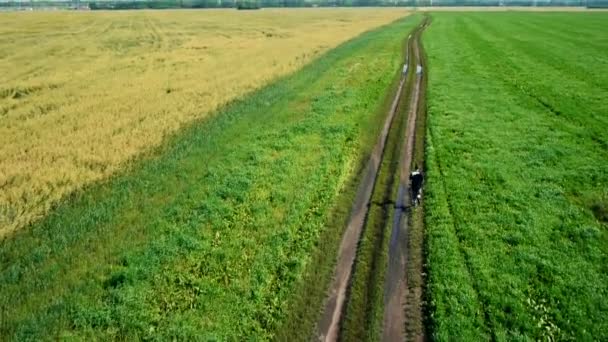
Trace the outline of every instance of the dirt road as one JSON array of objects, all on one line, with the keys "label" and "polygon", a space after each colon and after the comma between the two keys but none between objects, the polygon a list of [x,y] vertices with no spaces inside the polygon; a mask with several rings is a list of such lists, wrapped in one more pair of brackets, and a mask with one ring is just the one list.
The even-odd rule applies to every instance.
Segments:
[{"label": "dirt road", "polygon": [[379,138],[372,152],[354,202],[349,221],[340,246],[335,275],[330,290],[330,294],[325,306],[322,318],[318,325],[318,336],[320,341],[336,341],[338,337],[339,326],[347,288],[356,254],[358,243],[368,210],[379,167],[382,160],[389,131],[395,116],[396,110],[405,81],[405,77],[402,77]]},{"label": "dirt road", "polygon": [[405,294],[407,286],[406,273],[408,254],[408,231],[411,200],[409,185],[409,176],[411,172],[416,130],[417,116],[419,109],[420,98],[424,95],[421,91],[424,74],[424,65],[420,53],[420,35],[428,23],[426,18],[422,25],[416,29],[411,40],[412,51],[411,66],[415,72],[413,87],[411,89],[405,138],[403,142],[402,152],[399,164],[399,188],[395,206],[394,217],[389,247],[389,260],[385,284],[383,337],[382,341],[404,341],[405,315],[404,316]]},{"label": "dirt road", "polygon": [[[420,81],[422,77],[422,66],[419,60],[418,38],[419,33],[426,23],[426,18],[408,39],[406,47],[406,57],[402,75],[391,106],[384,123],[383,129],[373,150],[357,192],[350,218],[341,243],[334,277],[322,316],[317,327],[317,336],[319,341],[335,341],[339,339],[339,334],[344,305],[353,267],[357,253],[357,248],[369,209],[380,166],[385,154],[385,148],[391,127],[396,120],[397,107],[402,98],[410,98],[408,114],[407,132],[397,132],[405,137],[402,149],[403,154],[400,158],[400,185],[398,210],[395,219],[399,227],[406,221],[401,219],[407,215],[403,210],[405,201],[409,197],[407,187],[414,137],[417,106],[420,90]],[[390,290],[385,295],[389,304],[385,315],[385,330],[394,331],[387,338],[402,336],[402,329],[397,329],[403,325],[402,302],[399,298],[403,296],[405,261],[404,255],[406,246],[402,243],[404,236],[399,229],[398,234],[391,238],[391,250],[389,258],[394,266],[389,266],[389,274],[387,286]],[[402,96],[406,82],[415,80],[412,86],[407,87],[406,96]],[[402,267],[398,272],[393,270]]]}]

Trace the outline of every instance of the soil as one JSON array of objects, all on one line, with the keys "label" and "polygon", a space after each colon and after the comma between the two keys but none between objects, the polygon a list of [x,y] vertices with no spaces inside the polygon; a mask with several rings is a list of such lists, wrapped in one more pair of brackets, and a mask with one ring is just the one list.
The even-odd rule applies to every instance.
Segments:
[{"label": "soil", "polygon": [[420,57],[420,35],[427,24],[426,18],[421,26],[415,31],[412,40],[413,61],[411,67],[415,67],[416,73],[414,82],[411,92],[405,137],[403,142],[402,153],[400,160],[400,180],[389,248],[389,259],[385,287],[385,296],[384,301],[385,307],[384,318],[383,341],[401,341],[405,339],[404,328],[411,322],[406,322],[405,312],[407,285],[406,273],[408,260],[408,251],[409,219],[412,206],[409,185],[409,177],[411,170],[414,152],[417,121],[417,116],[419,109],[420,98],[424,95],[421,91],[424,75],[423,64]]},{"label": "soil", "polygon": [[[418,108],[420,101],[420,97],[424,95],[422,89],[424,74],[420,56],[419,35],[429,22],[426,18],[408,39],[405,63],[410,71],[416,73],[405,97],[409,99],[406,131],[401,150],[399,174],[399,188],[389,248],[389,264],[385,288],[385,304],[383,341],[404,341],[406,328],[405,299],[408,286],[406,277],[408,248],[408,219],[410,215],[409,177],[414,150]],[[319,341],[336,341],[339,337],[340,325],[358,245],[371,202],[373,192],[391,126],[395,120],[398,105],[409,74],[403,74],[379,138],[373,150],[366,168],[355,199],[349,222],[341,242],[334,276],[321,318],[317,326],[317,337]],[[422,311],[419,299],[416,305],[417,312],[415,326],[422,326]],[[422,298],[422,286],[414,291],[418,293],[417,298]],[[421,332],[413,340],[423,340],[425,335]],[[409,331],[421,331],[424,329],[406,329]],[[422,266],[417,272],[422,273]]]},{"label": "soil", "polygon": [[402,76],[394,98],[379,138],[372,152],[356,195],[348,224],[340,245],[335,274],[330,288],[330,292],[317,328],[318,341],[337,341],[343,308],[355,258],[358,244],[370,204],[375,182],[384,153],[389,131],[393,122],[402,91],[406,78]]}]

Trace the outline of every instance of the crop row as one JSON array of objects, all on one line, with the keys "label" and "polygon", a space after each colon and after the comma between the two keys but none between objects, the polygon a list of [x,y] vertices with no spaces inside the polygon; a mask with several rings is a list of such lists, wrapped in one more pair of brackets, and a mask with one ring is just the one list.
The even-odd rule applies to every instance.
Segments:
[{"label": "crop row", "polygon": [[466,340],[489,339],[602,339],[608,337],[608,304],[605,299],[608,292],[608,235],[605,216],[608,181],[606,142],[608,130],[606,92],[608,88],[605,33],[607,18],[605,13],[483,13],[449,14],[436,14],[424,40],[429,58],[429,118],[427,155],[428,181],[426,204],[427,245],[429,278],[428,293],[433,336],[440,341],[457,335]]}]

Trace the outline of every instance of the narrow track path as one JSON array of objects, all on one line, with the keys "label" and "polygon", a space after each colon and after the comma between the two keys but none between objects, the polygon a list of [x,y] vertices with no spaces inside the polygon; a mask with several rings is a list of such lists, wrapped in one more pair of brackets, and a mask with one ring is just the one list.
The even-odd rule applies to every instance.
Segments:
[{"label": "narrow track path", "polygon": [[[401,157],[399,198],[403,201],[407,196],[407,185],[412,152],[416,118],[416,108],[412,111],[412,103],[417,107],[420,88],[420,82],[422,75],[421,65],[419,61],[419,34],[426,23],[426,18],[408,38],[406,49],[406,57],[401,78],[378,140],[374,147],[360,183],[353,205],[349,221],[341,242],[334,276],[322,315],[317,327],[317,336],[319,341],[338,341],[339,333],[347,291],[356,257],[358,243],[369,212],[372,196],[378,175],[379,169],[385,154],[385,148],[392,124],[397,121],[396,116],[398,105],[402,98],[409,98],[408,121],[403,148],[405,155]],[[398,275],[387,278],[387,288],[395,289],[384,294],[390,298],[402,298],[403,276],[405,269],[405,260],[392,261],[403,254],[405,250],[394,250],[404,247],[401,242],[403,235],[391,236],[391,250],[389,259],[397,267],[402,264],[403,268]],[[402,309],[402,300],[392,303],[391,310],[385,312],[385,330],[389,327],[394,330],[393,325],[399,324],[403,325],[402,317],[395,314],[396,304]],[[416,73],[414,86],[407,87],[407,96],[403,96],[403,90],[412,72]],[[398,209],[399,223],[406,221],[400,219],[407,214]],[[386,316],[387,312],[391,317],[388,327]],[[393,249],[393,238],[398,242]],[[389,265],[389,272],[393,269]]]},{"label": "narrow track path", "polygon": [[399,188],[395,206],[394,216],[389,247],[389,256],[387,274],[385,284],[383,337],[382,341],[404,341],[404,329],[406,324],[404,315],[405,295],[407,287],[406,275],[408,256],[408,240],[409,218],[411,203],[409,184],[415,140],[416,127],[420,98],[425,95],[421,92],[424,74],[424,63],[421,57],[420,48],[420,35],[429,22],[425,19],[420,27],[415,30],[411,43],[413,55],[411,68],[415,67],[415,79],[410,93],[406,131],[399,163]]}]

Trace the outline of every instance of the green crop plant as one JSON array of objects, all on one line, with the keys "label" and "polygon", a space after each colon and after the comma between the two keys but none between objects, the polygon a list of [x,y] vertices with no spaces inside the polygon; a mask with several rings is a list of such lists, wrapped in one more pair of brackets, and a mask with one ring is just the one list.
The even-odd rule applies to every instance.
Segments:
[{"label": "green crop plant", "polygon": [[605,340],[608,336],[608,231],[604,211],[608,184],[608,42],[605,38],[608,27],[608,13],[530,13],[504,12],[500,13],[436,13],[432,24],[423,36],[429,64],[427,159],[428,182],[426,190],[425,219],[427,232],[428,294],[432,337],[437,340],[449,340],[455,337],[465,340]]}]

